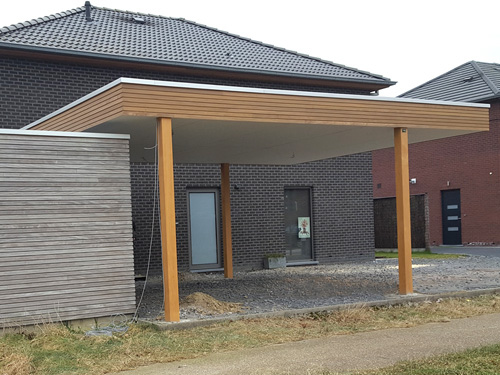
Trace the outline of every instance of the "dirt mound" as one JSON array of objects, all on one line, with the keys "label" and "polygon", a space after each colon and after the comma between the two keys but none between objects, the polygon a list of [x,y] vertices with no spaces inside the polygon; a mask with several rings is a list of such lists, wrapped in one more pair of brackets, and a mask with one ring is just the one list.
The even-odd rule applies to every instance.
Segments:
[{"label": "dirt mound", "polygon": [[186,309],[193,310],[200,314],[216,314],[233,313],[237,313],[242,311],[242,307],[240,303],[233,303],[220,301],[207,294],[199,292],[195,292],[187,296],[181,300],[180,307]]}]

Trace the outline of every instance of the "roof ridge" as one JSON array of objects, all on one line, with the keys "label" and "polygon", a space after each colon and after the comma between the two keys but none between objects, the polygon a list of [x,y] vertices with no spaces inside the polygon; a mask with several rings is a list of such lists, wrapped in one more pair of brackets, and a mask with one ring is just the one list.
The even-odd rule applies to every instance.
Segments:
[{"label": "roof ridge", "polygon": [[105,7],[101,7],[92,5],[92,8],[109,11],[112,11],[125,13],[139,15],[155,17],[167,19],[172,19],[185,20],[182,18],[177,18],[171,17],[155,14],[139,12],[127,10],[117,9]]},{"label": "roof ridge", "polygon": [[85,7],[79,7],[69,10],[60,12],[46,16],[35,19],[29,20],[8,26],[0,27],[0,34],[4,34],[13,31],[39,24],[62,18],[78,13],[85,11]]},{"label": "roof ridge", "polygon": [[493,94],[497,95],[500,91],[500,89],[487,77],[485,73],[478,64],[478,62],[476,61],[471,61],[471,64],[477,72],[489,87],[492,90]]},{"label": "roof ridge", "polygon": [[452,72],[457,70],[468,64],[472,64],[473,60],[471,60],[456,67],[442,74],[411,89],[397,96],[398,97],[403,97],[408,94],[424,86],[441,78],[447,75]]},{"label": "roof ridge", "polygon": [[271,48],[302,57],[317,61],[323,63],[342,68],[356,71],[357,72],[369,75],[373,77],[390,81],[390,79],[381,75],[376,74],[366,71],[340,64],[327,60],[301,53],[281,47],[266,43],[225,31],[209,26],[192,21],[181,18],[170,18],[173,19],[181,20],[188,23],[224,34],[244,40],[253,43],[263,46]]}]

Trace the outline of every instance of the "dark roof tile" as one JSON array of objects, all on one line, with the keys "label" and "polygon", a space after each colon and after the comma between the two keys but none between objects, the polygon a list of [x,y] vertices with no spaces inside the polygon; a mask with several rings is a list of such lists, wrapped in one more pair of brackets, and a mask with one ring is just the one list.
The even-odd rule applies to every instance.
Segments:
[{"label": "dark roof tile", "polygon": [[[128,59],[151,60],[164,63],[218,68],[330,79],[378,83],[387,86],[395,83],[379,75],[337,64],[242,37],[182,19],[170,18],[148,14],[93,7],[91,12],[92,22],[86,22],[84,6],[75,9],[0,29],[0,45],[27,48],[42,48],[65,53],[88,53]],[[134,22],[133,17],[142,17],[146,23]]]},{"label": "dark roof tile", "polygon": [[398,96],[400,97],[409,98],[439,100],[473,102],[479,102],[500,97],[500,64],[470,61],[451,70]]}]

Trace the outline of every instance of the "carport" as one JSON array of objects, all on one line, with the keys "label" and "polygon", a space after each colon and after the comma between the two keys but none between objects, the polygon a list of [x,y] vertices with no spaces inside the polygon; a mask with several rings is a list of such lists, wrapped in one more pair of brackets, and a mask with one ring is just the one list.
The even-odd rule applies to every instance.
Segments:
[{"label": "carport", "polygon": [[408,151],[408,144],[412,143],[489,130],[489,105],[465,103],[386,98],[382,97],[305,92],[156,81],[121,78],[41,119],[29,125],[24,129],[79,132],[84,131],[131,134],[131,161],[151,161],[151,152],[144,149],[157,143],[158,150],[165,315],[166,321],[179,321],[179,310],[173,169],[174,163],[215,163],[221,165],[221,182],[224,260],[224,277],[233,278],[232,262],[229,164],[294,164],[395,146],[395,157],[398,228],[399,272],[399,289],[401,294],[413,293],[411,256]]}]

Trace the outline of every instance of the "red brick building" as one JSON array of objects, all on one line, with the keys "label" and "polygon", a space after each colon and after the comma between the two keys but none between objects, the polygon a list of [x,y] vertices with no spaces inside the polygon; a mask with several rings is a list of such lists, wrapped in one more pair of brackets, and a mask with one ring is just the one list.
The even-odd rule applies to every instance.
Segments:
[{"label": "red brick building", "polygon": [[[451,244],[500,244],[500,64],[470,61],[399,96],[406,98],[458,101],[490,104],[490,131],[413,144],[409,147],[410,178],[415,179],[410,186],[411,194],[428,194],[430,225],[430,245]],[[394,174],[394,149],[373,151],[373,186],[374,198],[395,197]]]}]

